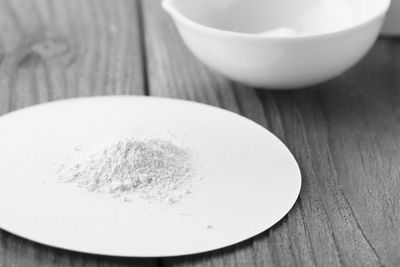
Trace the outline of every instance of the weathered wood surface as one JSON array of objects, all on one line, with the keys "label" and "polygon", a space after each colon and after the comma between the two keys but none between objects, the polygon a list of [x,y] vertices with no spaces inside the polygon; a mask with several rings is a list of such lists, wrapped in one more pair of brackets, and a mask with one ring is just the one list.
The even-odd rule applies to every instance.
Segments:
[{"label": "weathered wood surface", "polygon": [[151,266],[400,266],[400,40],[380,40],[365,59],[348,73],[328,83],[302,91],[273,92],[248,88],[226,80],[203,66],[184,47],[171,21],[161,9],[159,0],[44,0],[0,0],[0,114],[29,105],[67,97],[107,94],[147,94],[193,100],[221,107],[241,114],[268,128],[285,142],[297,158],[303,174],[303,185],[300,197],[292,211],[272,229],[252,239],[225,249],[193,256],[156,259],[132,259],[103,257],[69,252],[40,245],[0,231],[0,266],[124,266],[128,265]]}]

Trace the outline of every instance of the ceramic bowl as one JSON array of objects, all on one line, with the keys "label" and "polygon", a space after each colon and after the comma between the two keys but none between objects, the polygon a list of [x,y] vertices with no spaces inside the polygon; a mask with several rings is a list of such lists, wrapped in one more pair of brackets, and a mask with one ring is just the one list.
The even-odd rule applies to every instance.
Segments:
[{"label": "ceramic bowl", "polygon": [[228,0],[163,0],[162,6],[172,17],[185,43],[197,58],[216,71],[231,79],[254,87],[278,89],[301,88],[323,82],[339,75],[359,61],[372,46],[377,37],[391,0]]}]

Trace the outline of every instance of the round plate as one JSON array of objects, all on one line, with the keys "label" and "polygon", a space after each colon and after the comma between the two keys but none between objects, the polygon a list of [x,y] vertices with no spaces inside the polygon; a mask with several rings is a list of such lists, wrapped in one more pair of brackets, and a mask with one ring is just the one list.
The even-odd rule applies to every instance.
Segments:
[{"label": "round plate", "polygon": [[[227,246],[247,239],[264,231],[280,220],[291,208],[297,199],[301,185],[301,175],[295,159],[281,141],[264,128],[241,116],[218,108],[192,102],[152,97],[123,96],[119,97],[98,97],[59,101],[28,108],[0,117],[0,227],[7,231],[34,241],[56,247],[82,252],[107,255],[149,257],[182,255],[203,252]],[[190,195],[173,205],[141,200],[126,202],[106,194],[89,192],[69,184],[60,183],[52,170],[79,146],[96,144],[120,136],[129,136],[166,138],[191,150],[196,162],[197,175]]]}]

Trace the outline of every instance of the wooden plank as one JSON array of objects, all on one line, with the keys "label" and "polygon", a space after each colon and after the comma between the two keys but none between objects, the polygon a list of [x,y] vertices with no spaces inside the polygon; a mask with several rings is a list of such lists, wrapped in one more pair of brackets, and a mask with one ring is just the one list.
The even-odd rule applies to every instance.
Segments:
[{"label": "wooden plank", "polygon": [[62,98],[93,95],[143,93],[143,77],[136,1],[124,0],[115,2],[108,0],[75,0],[71,1],[55,0],[38,0],[34,1],[16,0],[0,0],[1,61],[0,70],[1,109],[2,113],[25,106],[38,103]]},{"label": "wooden plank", "polygon": [[[63,98],[94,95],[117,94],[142,94],[144,90],[142,60],[139,34],[137,1],[133,0],[121,0],[117,1],[107,0],[0,0],[0,115],[30,105]],[[40,245],[15,236],[0,230],[0,266],[133,266],[156,266],[156,259],[122,259],[69,252]]]},{"label": "wooden plank", "polygon": [[[315,93],[315,104],[320,106],[319,116],[323,116],[325,127],[320,132],[325,133],[325,140],[328,144],[333,169],[336,173],[332,188],[337,188],[343,199],[348,205],[363,238],[382,264],[386,266],[398,266],[400,262],[399,229],[398,221],[399,211],[396,207],[399,203],[399,171],[398,167],[400,160],[399,146],[400,130],[398,122],[399,107],[396,101],[399,95],[399,66],[396,60],[400,53],[399,43],[388,40],[381,40],[374,48],[367,58],[355,69],[328,85],[326,90]],[[323,124],[319,123],[321,129]]]},{"label": "wooden plank", "polygon": [[183,45],[171,21],[161,9],[159,0],[143,1],[149,84],[150,94],[188,99],[219,106],[244,115],[266,127],[283,140],[293,152],[300,164],[303,176],[303,186],[300,199],[290,213],[276,226],[257,237],[235,246],[214,252],[191,256],[166,259],[162,262],[167,266],[382,266],[396,266],[400,265],[399,200],[399,172],[400,154],[398,149],[400,138],[398,98],[399,94],[399,64],[396,60],[400,55],[400,44],[387,40],[379,41],[367,58],[351,71],[336,80],[306,90],[281,92],[257,90],[230,82],[209,70],[196,60]]},{"label": "wooden plank", "polygon": [[[222,107],[235,112],[239,112],[265,126],[269,126],[269,121],[265,118],[263,107],[255,90],[230,82],[209,70],[197,61],[193,57],[183,45],[171,21],[161,9],[158,0],[143,1],[147,56],[148,57],[149,89],[151,95],[174,97],[192,100]],[[241,266],[262,265],[270,265],[276,261],[273,257],[273,249],[269,243],[269,238],[265,241],[265,234],[254,240],[248,241],[242,244],[214,252],[193,256],[173,258],[164,260],[164,264],[168,266],[207,266],[236,265]],[[287,223],[285,219],[280,229],[287,233]],[[280,231],[276,231],[278,238],[285,239]],[[289,262],[293,262],[290,254],[284,259]],[[285,250],[289,249],[286,241]]]}]

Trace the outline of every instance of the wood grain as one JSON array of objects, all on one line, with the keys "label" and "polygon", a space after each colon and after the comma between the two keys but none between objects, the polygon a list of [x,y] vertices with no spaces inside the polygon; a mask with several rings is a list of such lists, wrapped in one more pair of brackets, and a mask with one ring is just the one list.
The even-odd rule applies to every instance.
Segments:
[{"label": "wood grain", "polygon": [[2,113],[36,103],[70,97],[106,94],[114,94],[143,93],[143,73],[136,1],[128,0],[111,1],[107,0],[75,0],[71,1],[55,0],[39,0],[35,1],[17,0],[0,0],[0,39],[1,63],[0,67],[1,108]]},{"label": "wood grain", "polygon": [[294,153],[300,164],[303,176],[303,188],[298,202],[288,216],[270,230],[240,245],[214,252],[194,256],[166,259],[162,262],[168,266],[385,266],[396,266],[400,265],[399,228],[399,169],[400,157],[399,150],[400,138],[398,98],[399,90],[399,66],[400,44],[389,40],[380,40],[366,59],[345,75],[328,83],[302,91],[273,92],[253,89],[230,82],[210,71],[195,59],[183,45],[171,21],[160,8],[158,0],[148,0],[144,5],[146,47],[148,56],[149,92],[153,95],[176,97],[212,104],[244,115],[266,127],[283,140]]},{"label": "wood grain", "polygon": [[314,266],[400,266],[400,105],[400,41],[381,39],[365,59],[353,69],[335,80],[306,90],[279,92],[259,90],[231,82],[211,71],[196,60],[184,46],[171,20],[160,8],[160,0],[28,0],[0,0],[0,115],[29,105],[70,97],[111,94],[147,94],[193,100],[213,105],[239,113],[266,127],[284,141],[298,160],[303,176],[303,184],[300,198],[290,213],[275,226],[256,237],[234,246],[211,252],[191,256],[156,259],[113,258],[70,252],[33,243],[0,230],[0,266]]}]

